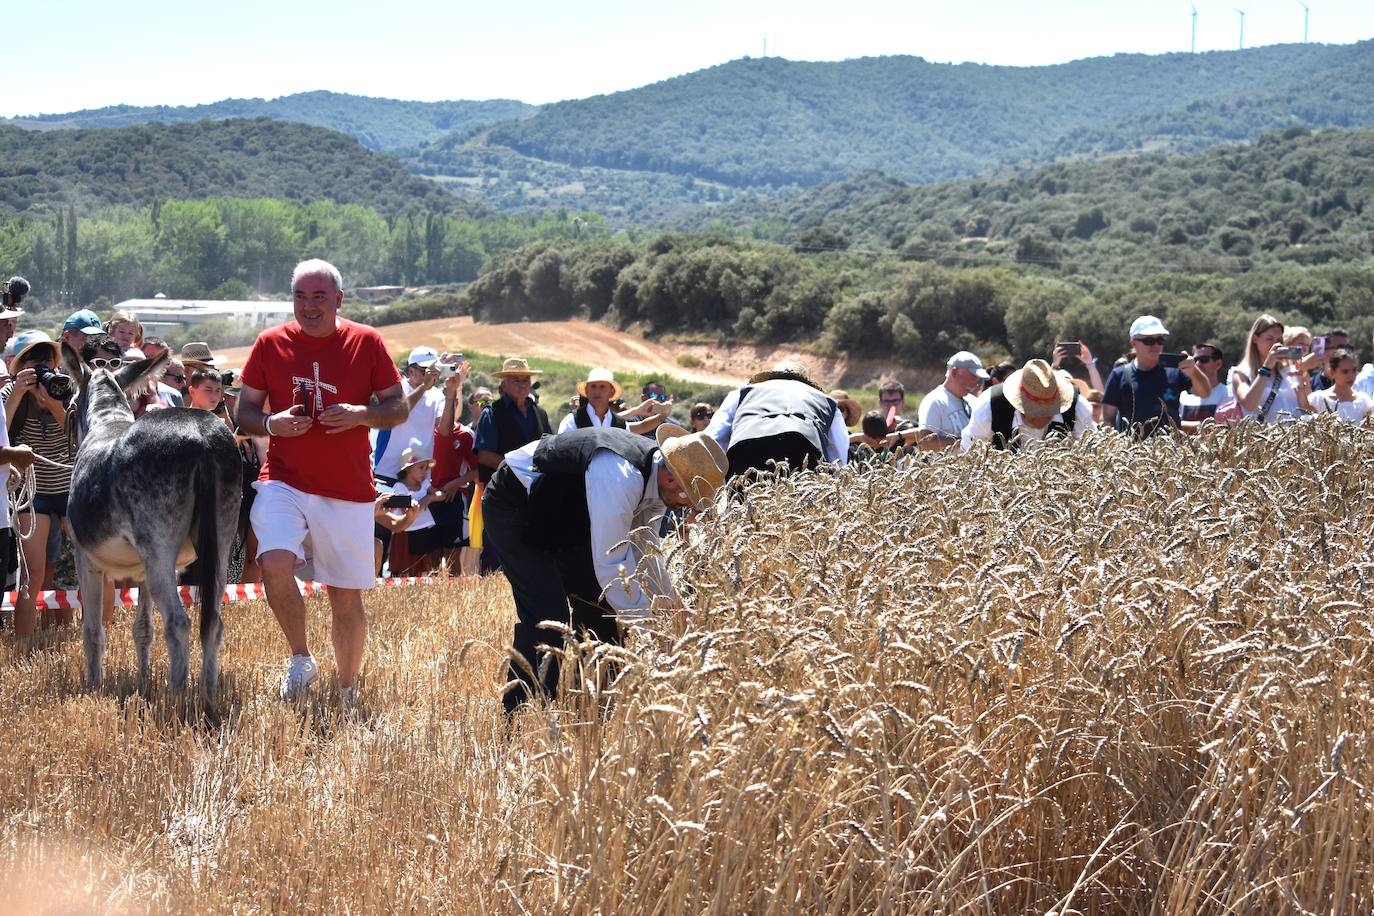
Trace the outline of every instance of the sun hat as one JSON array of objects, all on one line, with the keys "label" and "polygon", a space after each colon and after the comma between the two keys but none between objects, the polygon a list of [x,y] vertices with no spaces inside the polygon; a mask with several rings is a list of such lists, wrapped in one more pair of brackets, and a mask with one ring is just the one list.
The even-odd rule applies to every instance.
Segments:
[{"label": "sun hat", "polygon": [[67,318],[62,327],[62,332],[77,330],[89,335],[104,333],[101,321],[94,311],[87,309],[82,309],[73,313]]},{"label": "sun hat", "polygon": [[687,490],[695,508],[700,509],[707,505],[724,483],[728,469],[728,461],[724,450],[716,440],[705,432],[692,433],[680,426],[665,424],[657,429],[656,438],[663,460],[673,475]]},{"label": "sun hat", "polygon": [[412,445],[403,450],[400,457],[400,466],[397,473],[402,474],[409,468],[418,464],[423,464],[427,467],[432,467],[436,461],[423,449]]},{"label": "sun hat", "polygon": [[837,389],[830,392],[830,397],[836,401],[846,426],[851,427],[859,423],[862,417],[862,410],[858,402],[851,397],[846,390]]},{"label": "sun hat", "polygon": [[1011,373],[1003,384],[1003,394],[1016,410],[1026,417],[1052,417],[1068,409],[1075,395],[1075,388],[1069,377],[1055,372],[1043,359],[1031,359],[1022,368]]},{"label": "sun hat", "polygon": [[1135,319],[1130,328],[1129,337],[1133,339],[1143,336],[1168,336],[1169,332],[1157,317],[1149,315],[1144,315]]},{"label": "sun hat", "polygon": [[544,374],[542,370],[532,369],[524,358],[512,357],[504,360],[502,369],[492,373],[492,377],[500,379],[511,377],[525,377]]},{"label": "sun hat", "polygon": [[588,384],[595,382],[602,382],[611,384],[613,388],[612,400],[619,399],[623,394],[623,387],[615,380],[612,371],[603,367],[590,369],[586,380],[577,383],[576,388],[579,395],[586,397],[586,391]]},{"label": "sun hat", "polygon": [[192,364],[199,364],[211,367],[219,366],[226,361],[224,357],[214,355],[208,344],[204,342],[188,342],[182,346],[179,356],[183,365]]},{"label": "sun hat", "polygon": [[17,375],[20,366],[29,352],[37,347],[45,346],[51,349],[55,363],[60,359],[60,353],[57,344],[50,338],[48,334],[40,330],[30,330],[17,335],[12,340],[14,355],[9,362],[9,372],[11,376]]},{"label": "sun hat", "polygon": [[430,347],[421,345],[414,348],[410,353],[407,359],[407,366],[413,365],[426,367],[434,363],[439,359],[439,355],[437,351]]},{"label": "sun hat", "polygon": [[775,363],[771,369],[758,372],[749,379],[749,384],[757,384],[765,381],[782,379],[799,381],[819,390],[824,390],[809,375],[807,369],[798,362],[788,360]]},{"label": "sun hat", "polygon": [[990,380],[990,375],[983,366],[980,359],[973,353],[969,351],[959,351],[949,358],[946,368],[960,368],[974,372],[977,377],[983,380]]}]

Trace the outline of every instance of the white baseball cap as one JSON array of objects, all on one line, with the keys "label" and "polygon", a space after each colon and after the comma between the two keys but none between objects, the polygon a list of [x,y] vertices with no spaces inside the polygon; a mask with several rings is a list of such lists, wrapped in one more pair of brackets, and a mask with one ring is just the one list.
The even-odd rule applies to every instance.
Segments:
[{"label": "white baseball cap", "polygon": [[979,358],[973,353],[969,351],[960,351],[951,356],[947,363],[947,368],[960,368],[972,371],[981,379],[986,380],[990,379],[990,375],[984,368]]},{"label": "white baseball cap", "polygon": [[1133,339],[1143,336],[1168,336],[1169,332],[1156,316],[1146,315],[1136,318],[1130,328],[1129,337]]},{"label": "white baseball cap", "polygon": [[428,366],[439,359],[439,354],[433,348],[426,346],[418,346],[413,349],[408,356],[407,365]]}]

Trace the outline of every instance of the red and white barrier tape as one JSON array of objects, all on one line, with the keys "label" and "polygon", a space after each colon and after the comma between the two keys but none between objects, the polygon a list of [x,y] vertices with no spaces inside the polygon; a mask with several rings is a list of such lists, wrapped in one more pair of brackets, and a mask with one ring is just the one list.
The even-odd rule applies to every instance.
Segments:
[{"label": "red and white barrier tape", "polygon": [[[80,591],[74,590],[43,591],[37,598],[36,605],[37,609],[75,609],[81,607]],[[225,587],[222,602],[229,603],[267,598],[265,587],[257,584],[230,584]],[[435,577],[393,577],[377,580],[377,587],[395,587],[432,584],[440,580]],[[137,604],[139,592],[137,588],[115,589],[116,606],[133,606]],[[297,579],[297,585],[302,595],[307,596],[322,594],[327,590],[327,586],[321,583]],[[13,609],[19,593],[11,591],[4,594],[0,609],[6,610]],[[196,601],[192,586],[180,586],[179,591],[183,604]]]}]

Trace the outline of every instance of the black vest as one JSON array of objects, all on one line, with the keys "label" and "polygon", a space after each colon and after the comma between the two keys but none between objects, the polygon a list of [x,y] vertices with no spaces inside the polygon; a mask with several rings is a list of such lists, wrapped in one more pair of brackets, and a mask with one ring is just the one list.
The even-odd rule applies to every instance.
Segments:
[{"label": "black vest", "polygon": [[[593,426],[588,403],[583,399],[574,415],[576,428],[589,428]],[[625,421],[615,414],[613,409],[609,407],[611,422],[610,428],[626,429],[627,425]]]},{"label": "black vest", "polygon": [[571,430],[562,434],[543,438],[533,454],[533,463],[540,476],[534,483],[529,493],[527,543],[546,548],[585,546],[590,545],[590,521],[586,495],[585,474],[597,451],[609,451],[629,461],[641,471],[646,489],[653,466],[653,458],[658,449],[656,442],[622,429],[591,428]]},{"label": "black vest", "polygon": [[802,434],[825,458],[829,439],[829,432],[838,408],[837,402],[824,393],[803,382],[790,379],[774,379],[742,388],[731,428],[730,444],[793,432]]},{"label": "black vest", "polygon": [[[489,405],[498,440],[498,452],[502,455],[519,448],[543,436],[551,435],[552,431],[546,412],[530,399],[529,407],[534,419],[535,431],[533,436],[526,434],[518,421],[518,410],[508,399],[503,396]],[[479,465],[479,477],[483,483],[488,482],[495,469]]]},{"label": "black vest", "polygon": [[[1019,450],[1020,442],[1014,433],[1014,420],[1015,408],[1003,394],[1003,384],[998,384],[989,390],[988,394],[991,410],[992,446],[997,449]],[[1076,420],[1076,412],[1079,394],[1075,393],[1073,400],[1068,408],[1063,413],[1064,421],[1053,421],[1047,426],[1046,438],[1068,436],[1072,435]]]}]

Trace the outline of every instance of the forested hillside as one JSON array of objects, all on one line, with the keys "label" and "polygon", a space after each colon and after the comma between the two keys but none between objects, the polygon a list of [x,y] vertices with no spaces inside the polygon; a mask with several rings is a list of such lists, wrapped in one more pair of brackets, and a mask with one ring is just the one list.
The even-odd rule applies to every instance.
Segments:
[{"label": "forested hillside", "polygon": [[786,199],[727,210],[727,222],[805,249],[848,248],[894,253],[909,259],[1028,263],[1066,274],[1136,275],[1164,269],[1238,274],[1263,264],[1340,262],[1367,258],[1374,249],[1374,130],[1311,132],[1301,127],[1262,136],[1254,144],[1220,147],[1186,157],[1154,155],[1054,164],[1011,177],[911,187],[877,173],[866,173]]},{"label": "forested hillside", "polygon": [[531,115],[538,107],[510,100],[414,102],[317,91],[284,96],[273,99],[230,99],[193,106],[116,106],[58,114],[35,115],[8,120],[14,126],[36,130],[64,128],[107,128],[149,123],[185,123],[208,119],[215,120],[262,117],[326,127],[355,137],[370,150],[385,150],[422,145],[449,133]]},{"label": "forested hillside", "polygon": [[[824,350],[892,356],[915,365],[938,364],[957,348],[1020,359],[1047,352],[1056,339],[1083,338],[1100,355],[1122,351],[1130,318],[1142,313],[1160,314],[1185,346],[1215,339],[1235,354],[1254,315],[1263,310],[1322,329],[1339,322],[1367,341],[1374,325],[1374,131],[1296,131],[1265,136],[1258,143],[1170,159],[1162,157],[1058,164],[1021,178],[914,189],[872,174],[818,191],[771,221],[685,234],[664,234],[638,244],[616,239],[536,243],[492,259],[465,295],[478,320],[499,321],[579,315],[657,334],[673,332],[724,340],[808,342]],[[753,238],[771,231],[792,239],[787,246]]]},{"label": "forested hillside", "polygon": [[71,207],[83,214],[108,205],[144,205],[160,199],[220,196],[278,198],[299,202],[319,200],[361,204],[387,214],[416,210],[471,214],[478,208],[429,181],[408,173],[394,157],[369,151],[346,134],[315,127],[260,118],[252,120],[204,121],[188,124],[149,124],[122,128],[34,132],[0,125],[0,218],[34,208]]},{"label": "forested hillside", "polygon": [[1158,55],[1121,55],[1032,68],[937,64],[913,57],[870,58],[831,63],[796,62],[775,58],[740,60],[634,90],[546,106],[531,118],[495,125],[482,139],[538,159],[573,165],[682,174],[738,186],[812,185],[873,167],[912,182],[931,182],[995,172],[1008,166],[1097,153],[1158,149],[1197,150],[1223,141],[1250,138],[1276,126],[1374,126],[1374,41],[1342,46],[1282,45],[1242,51]]}]

